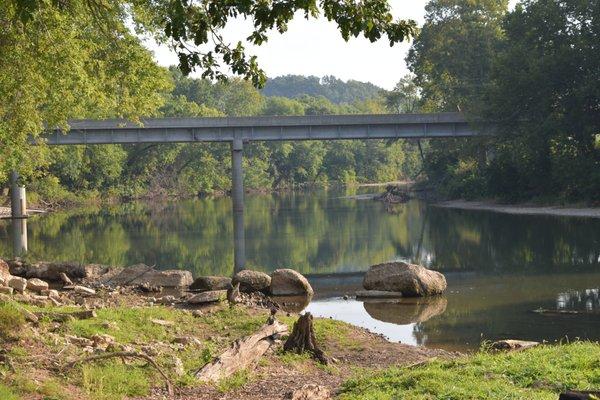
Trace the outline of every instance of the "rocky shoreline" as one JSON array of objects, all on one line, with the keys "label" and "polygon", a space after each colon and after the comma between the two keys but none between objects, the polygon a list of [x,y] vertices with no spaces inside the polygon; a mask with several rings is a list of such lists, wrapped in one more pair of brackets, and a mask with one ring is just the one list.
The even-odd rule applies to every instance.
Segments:
[{"label": "rocky shoreline", "polygon": [[[281,268],[269,275],[258,271],[241,271],[233,277],[199,277],[194,280],[189,272],[177,270],[159,271],[141,264],[126,268],[46,262],[28,263],[18,260],[0,261],[0,313],[11,311],[19,322],[19,328],[0,330],[0,336],[4,349],[0,355],[0,366],[23,365],[0,381],[12,387],[24,379],[33,380],[40,375],[64,388],[63,398],[94,399],[93,391],[101,389],[86,387],[84,378],[94,380],[90,373],[111,375],[102,368],[125,368],[124,373],[142,374],[146,390],[133,396],[125,393],[124,397],[194,399],[271,399],[296,398],[306,391],[323,395],[322,399],[334,397],[341,385],[359,369],[377,370],[391,366],[421,363],[433,358],[453,358],[455,353],[388,342],[384,337],[339,321],[314,318],[316,340],[332,362],[324,367],[310,357],[283,352],[282,341],[276,339],[259,362],[230,377],[208,384],[199,384],[194,377],[201,367],[230,346],[253,332],[273,316],[290,329],[314,293],[306,279],[296,271]],[[173,397],[157,370],[144,366],[148,362],[131,360],[124,363],[111,356],[121,354],[150,358],[172,383]],[[88,365],[80,360],[99,358],[105,361]],[[114,388],[113,398],[123,398]],[[128,388],[130,383],[122,381],[121,386]],[[31,365],[30,360],[41,360]]]}]

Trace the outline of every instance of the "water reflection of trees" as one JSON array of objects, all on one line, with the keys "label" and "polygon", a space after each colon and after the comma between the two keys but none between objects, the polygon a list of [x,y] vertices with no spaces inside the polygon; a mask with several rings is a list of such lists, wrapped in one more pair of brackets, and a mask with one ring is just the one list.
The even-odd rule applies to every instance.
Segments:
[{"label": "water reflection of trees", "polygon": [[[600,262],[600,238],[594,234],[600,230],[600,221],[543,217],[527,217],[434,208],[415,201],[397,207],[397,214],[387,214],[380,202],[339,199],[336,193],[319,192],[306,194],[251,196],[246,197],[246,243],[248,266],[268,270],[283,266],[296,268],[304,273],[322,273],[362,271],[372,264],[397,259],[416,260],[442,270],[522,270],[557,269],[570,270],[574,267],[597,267]],[[230,274],[233,263],[231,205],[229,198],[217,198],[151,205],[140,203],[113,206],[106,208],[53,213],[29,220],[30,259],[64,260],[124,265],[142,262],[163,267],[189,268],[198,274]],[[11,254],[9,224],[0,223],[0,255]]]}]

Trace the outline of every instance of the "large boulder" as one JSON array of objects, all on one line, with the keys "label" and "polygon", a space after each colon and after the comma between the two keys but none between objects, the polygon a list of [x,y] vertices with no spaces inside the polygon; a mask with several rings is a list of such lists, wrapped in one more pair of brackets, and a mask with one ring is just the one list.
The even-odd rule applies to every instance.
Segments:
[{"label": "large boulder", "polygon": [[426,296],[440,294],[446,289],[447,285],[445,277],[439,272],[429,270],[421,266],[402,262],[390,262],[371,266],[364,277],[363,283],[363,287],[368,290],[376,290],[401,292],[404,297]]},{"label": "large boulder", "polygon": [[314,292],[311,286],[306,278],[298,272],[291,269],[277,269],[272,273],[270,290],[273,295],[278,296],[298,295],[305,294],[312,296]]},{"label": "large boulder", "polygon": [[235,274],[231,283],[235,286],[238,282],[240,285],[240,291],[248,293],[260,291],[268,291],[271,284],[271,277],[267,274],[263,272],[250,270],[242,270]]},{"label": "large boulder", "polygon": [[190,271],[180,270],[156,270],[152,267],[142,264],[136,265],[124,268],[117,274],[101,282],[113,286],[132,286],[145,285],[153,287],[187,287],[193,283],[193,278]]},{"label": "large boulder", "polygon": [[9,266],[4,260],[0,259],[0,282],[4,282],[0,284],[0,286],[4,285],[8,285],[7,284],[11,277]]},{"label": "large boulder", "polygon": [[227,277],[217,276],[203,276],[195,279],[193,283],[189,286],[191,290],[206,291],[223,290],[227,290],[232,283],[232,279]]}]

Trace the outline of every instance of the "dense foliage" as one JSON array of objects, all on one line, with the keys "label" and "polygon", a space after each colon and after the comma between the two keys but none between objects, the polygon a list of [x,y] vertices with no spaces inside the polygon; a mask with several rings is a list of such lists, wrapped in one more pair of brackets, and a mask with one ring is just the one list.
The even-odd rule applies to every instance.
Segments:
[{"label": "dense foliage", "polygon": [[362,101],[378,96],[383,89],[371,83],[351,80],[345,82],[333,76],[326,76],[322,78],[314,76],[287,75],[268,79],[262,93],[267,96],[276,96],[292,98],[296,98],[305,95],[313,96],[317,97],[322,96],[334,103],[352,103],[358,101]]},{"label": "dense foliage", "polygon": [[506,1],[433,0],[427,7],[426,22],[408,57],[409,65],[422,91],[422,106],[427,111],[463,110],[475,123],[480,120],[495,121],[497,136],[484,140],[459,140],[448,143],[432,142],[426,168],[429,177],[448,197],[495,197],[511,200],[546,199],[572,201],[577,200],[600,201],[600,51],[600,1],[573,1],[525,0],[511,12],[506,11]]}]

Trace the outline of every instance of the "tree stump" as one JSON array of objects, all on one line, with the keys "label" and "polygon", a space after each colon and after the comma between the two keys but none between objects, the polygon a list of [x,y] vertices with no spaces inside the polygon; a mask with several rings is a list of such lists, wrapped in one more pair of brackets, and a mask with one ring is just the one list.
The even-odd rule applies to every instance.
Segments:
[{"label": "tree stump", "polygon": [[288,338],[284,345],[284,351],[294,352],[300,354],[307,352],[311,353],[314,358],[325,365],[329,364],[329,359],[322,350],[318,347],[314,331],[313,320],[313,316],[308,311],[305,314],[300,316],[298,320],[294,324],[292,332]]}]

